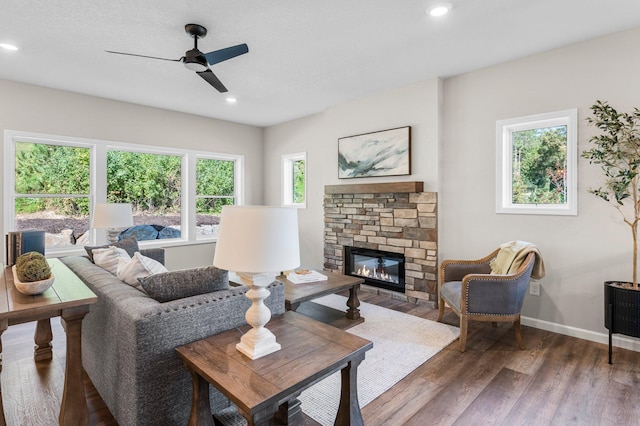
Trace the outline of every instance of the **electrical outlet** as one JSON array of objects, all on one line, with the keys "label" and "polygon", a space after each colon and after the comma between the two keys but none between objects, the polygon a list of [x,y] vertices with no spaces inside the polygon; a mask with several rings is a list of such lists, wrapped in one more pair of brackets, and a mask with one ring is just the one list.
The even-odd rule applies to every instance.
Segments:
[{"label": "electrical outlet", "polygon": [[529,286],[530,292],[530,294],[536,296],[540,296],[541,287],[539,282],[535,282],[531,281]]}]

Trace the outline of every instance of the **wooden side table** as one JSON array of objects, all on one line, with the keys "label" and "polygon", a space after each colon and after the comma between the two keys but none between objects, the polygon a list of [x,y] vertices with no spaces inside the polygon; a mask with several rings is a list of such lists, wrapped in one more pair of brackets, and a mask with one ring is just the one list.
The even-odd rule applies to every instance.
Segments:
[{"label": "wooden side table", "polygon": [[373,347],[372,342],[290,311],[274,317],[267,325],[282,346],[281,350],[255,360],[250,359],[234,348],[246,327],[242,330],[235,329],[177,348],[177,352],[191,373],[193,380],[192,405],[189,426],[204,425],[210,426],[214,425],[209,400],[209,383],[232,401],[247,420],[249,425],[268,425],[274,415],[288,424],[299,424],[302,414],[298,397],[302,391],[323,378],[341,370],[342,383],[339,408],[335,425],[363,425],[357,394],[357,367],[365,357],[365,352]]},{"label": "wooden side table", "polygon": [[[34,357],[36,361],[52,359],[52,335],[50,318],[60,316],[66,331],[66,359],[64,387],[59,419],[59,425],[86,425],[88,421],[88,410],[84,391],[81,352],[81,329],[83,317],[90,311],[90,305],[97,301],[96,295],[65,265],[57,259],[47,259],[56,277],[53,285],[41,295],[31,296],[25,295],[17,291],[13,283],[13,276],[11,268],[0,264],[0,336],[11,325],[37,321],[34,339],[35,345]],[[5,424],[4,413],[0,391],[0,424]],[[2,367],[1,360],[2,346],[0,340],[0,372]]]}]

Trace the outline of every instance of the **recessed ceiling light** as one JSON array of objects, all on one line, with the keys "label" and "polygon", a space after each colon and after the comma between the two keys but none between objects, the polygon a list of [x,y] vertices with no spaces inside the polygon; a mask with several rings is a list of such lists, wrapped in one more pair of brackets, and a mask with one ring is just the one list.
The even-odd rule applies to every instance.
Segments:
[{"label": "recessed ceiling light", "polygon": [[237,102],[237,99],[233,97],[227,97],[226,100],[226,102],[232,104]]},{"label": "recessed ceiling light", "polygon": [[0,43],[0,48],[11,51],[16,51],[20,49],[16,46],[12,44],[6,43]]},{"label": "recessed ceiling light", "polygon": [[426,13],[431,16],[434,17],[440,17],[445,15],[450,11],[452,7],[451,3],[445,2],[447,3],[441,3],[435,4],[427,8]]}]

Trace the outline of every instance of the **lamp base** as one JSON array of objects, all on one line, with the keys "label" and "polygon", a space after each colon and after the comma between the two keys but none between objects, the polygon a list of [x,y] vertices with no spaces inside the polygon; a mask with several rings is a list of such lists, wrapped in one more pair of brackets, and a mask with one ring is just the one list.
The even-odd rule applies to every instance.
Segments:
[{"label": "lamp base", "polygon": [[118,228],[108,228],[106,229],[107,239],[110,244],[114,244],[118,241],[118,237],[122,229]]},{"label": "lamp base", "polygon": [[243,283],[249,287],[246,297],[252,300],[252,305],[247,311],[245,315],[248,324],[253,328],[241,337],[241,342],[236,345],[236,349],[251,359],[256,359],[277,351],[281,349],[281,345],[276,342],[276,336],[263,326],[267,324],[271,317],[271,313],[268,308],[264,303],[264,299],[268,297],[270,293],[265,287],[275,280],[276,273],[263,273],[259,274],[247,273],[237,273]]},{"label": "lamp base", "polygon": [[257,329],[254,328],[241,337],[241,342],[236,345],[236,349],[251,359],[257,359],[277,351],[281,350],[281,345],[276,342],[276,336],[263,326],[256,334],[260,334],[259,337],[251,333]]}]

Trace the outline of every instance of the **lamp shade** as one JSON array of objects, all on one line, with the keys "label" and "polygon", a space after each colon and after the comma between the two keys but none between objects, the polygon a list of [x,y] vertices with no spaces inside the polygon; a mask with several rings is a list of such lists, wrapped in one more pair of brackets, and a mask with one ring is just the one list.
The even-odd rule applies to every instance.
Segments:
[{"label": "lamp shade", "polygon": [[100,229],[105,228],[121,228],[133,226],[132,205],[128,203],[97,203],[94,209],[92,223],[92,227]]},{"label": "lamp shade", "polygon": [[218,239],[216,245],[213,264],[219,268],[236,272],[254,273],[277,272],[297,268],[300,264],[298,224],[298,209],[264,206],[225,206],[222,210]]}]

